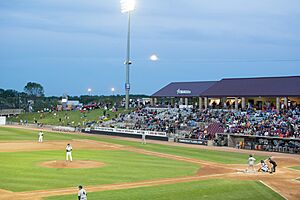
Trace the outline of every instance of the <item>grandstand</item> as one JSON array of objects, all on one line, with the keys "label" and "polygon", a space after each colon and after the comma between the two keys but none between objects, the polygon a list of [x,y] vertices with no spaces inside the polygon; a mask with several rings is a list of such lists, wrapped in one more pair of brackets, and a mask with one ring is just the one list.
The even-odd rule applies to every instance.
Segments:
[{"label": "grandstand", "polygon": [[277,110],[292,107],[294,107],[300,103],[300,76],[287,76],[285,77],[270,77],[248,78],[237,78],[223,79],[219,81],[201,82],[177,82],[171,83],[156,92],[152,96],[152,105],[161,105],[159,104],[181,107],[197,107],[201,109],[214,108],[229,108],[240,109],[255,108],[260,110],[268,107],[272,107]]}]

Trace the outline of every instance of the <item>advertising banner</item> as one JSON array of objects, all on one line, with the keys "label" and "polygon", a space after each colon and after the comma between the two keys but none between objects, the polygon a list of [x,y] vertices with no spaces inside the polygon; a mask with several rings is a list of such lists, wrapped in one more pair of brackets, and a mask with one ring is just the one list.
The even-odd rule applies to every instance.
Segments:
[{"label": "advertising banner", "polygon": [[207,140],[196,140],[190,139],[180,138],[179,137],[178,142],[181,143],[195,144],[200,145],[207,145]]},{"label": "advertising banner", "polygon": [[[131,134],[140,135],[144,134],[150,136],[167,137],[167,136],[166,132],[151,131],[141,130],[125,129],[116,128],[102,127],[97,127],[92,130],[99,131],[103,131],[119,133]],[[88,132],[91,131],[86,129],[87,133]]]}]

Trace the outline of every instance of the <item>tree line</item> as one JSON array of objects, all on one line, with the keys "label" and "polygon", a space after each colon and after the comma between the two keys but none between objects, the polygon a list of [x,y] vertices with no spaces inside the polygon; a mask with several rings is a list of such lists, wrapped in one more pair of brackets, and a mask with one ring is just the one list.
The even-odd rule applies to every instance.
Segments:
[{"label": "tree line", "polygon": [[[44,89],[42,85],[38,83],[32,82],[28,82],[24,88],[22,92],[12,89],[4,89],[0,88],[0,109],[22,109],[26,111],[38,111],[47,108],[51,110],[56,108],[63,96],[52,96],[46,97],[44,93]],[[107,104],[121,106],[121,103],[124,97],[123,95],[106,96],[102,95],[98,96],[98,95],[89,96],[91,95],[82,95],[80,96],[68,96],[68,100],[76,100],[85,105],[92,103]],[[130,98],[134,98],[132,99],[147,97],[146,95],[131,95]]]}]

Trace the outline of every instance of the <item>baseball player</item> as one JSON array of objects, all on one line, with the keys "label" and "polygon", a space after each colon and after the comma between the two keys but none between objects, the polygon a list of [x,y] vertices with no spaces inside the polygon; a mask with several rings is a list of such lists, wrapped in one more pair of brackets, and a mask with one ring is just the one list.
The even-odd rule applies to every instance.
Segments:
[{"label": "baseball player", "polygon": [[87,200],[87,193],[85,189],[82,189],[84,188],[80,185],[77,187],[79,188],[78,195],[78,200]]},{"label": "baseball player", "polygon": [[[254,164],[256,159],[253,157],[254,156],[250,154],[248,160],[248,165],[247,172],[251,172],[255,172]],[[250,170],[251,168],[251,171]]]},{"label": "baseball player", "polygon": [[268,172],[269,170],[268,165],[263,161],[265,160],[261,160],[261,166],[258,170],[258,172],[262,171],[263,172]]},{"label": "baseball player", "polygon": [[66,160],[67,162],[69,157],[71,162],[72,162],[72,146],[69,144],[67,144],[66,149]]},{"label": "baseball player", "polygon": [[43,141],[43,132],[41,130],[38,134],[38,142],[42,143]]},{"label": "baseball player", "polygon": [[271,157],[267,160],[269,160],[269,162],[272,166],[270,172],[271,173],[275,172],[276,170],[277,164],[273,159],[272,161]]},{"label": "baseball player", "polygon": [[143,131],[142,136],[142,144],[146,144],[146,135]]}]

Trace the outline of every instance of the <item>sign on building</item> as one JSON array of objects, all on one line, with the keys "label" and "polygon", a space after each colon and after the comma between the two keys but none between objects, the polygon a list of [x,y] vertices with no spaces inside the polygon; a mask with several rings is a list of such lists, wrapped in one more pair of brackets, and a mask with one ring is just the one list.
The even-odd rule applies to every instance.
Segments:
[{"label": "sign on building", "polygon": [[176,91],[178,95],[182,94],[182,95],[186,94],[190,94],[193,92],[190,90],[183,89],[185,90],[181,89],[177,89],[177,91]]}]

